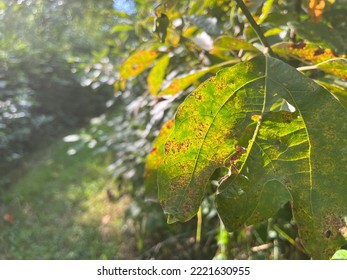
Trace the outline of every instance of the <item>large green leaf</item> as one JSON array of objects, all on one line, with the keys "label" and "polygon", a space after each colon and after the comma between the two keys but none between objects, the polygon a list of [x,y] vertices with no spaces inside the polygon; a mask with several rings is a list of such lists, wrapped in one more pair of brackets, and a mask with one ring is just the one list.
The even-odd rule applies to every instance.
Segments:
[{"label": "large green leaf", "polygon": [[346,229],[344,218],[347,214],[347,175],[344,171],[347,161],[347,112],[339,102],[326,90],[290,66],[274,58],[260,57],[221,71],[215,76],[198,87],[184,102],[179,108],[176,114],[174,128],[165,145],[165,157],[158,171],[159,198],[164,210],[169,216],[169,221],[187,221],[195,215],[204,196],[206,184],[216,169],[222,167],[229,167],[229,174],[222,179],[216,198],[216,203],[219,214],[228,230],[233,231],[245,223],[251,224],[272,216],[284,202],[291,201],[294,216],[297,222],[303,245],[314,258],[327,258],[346,241],[341,235]]}]

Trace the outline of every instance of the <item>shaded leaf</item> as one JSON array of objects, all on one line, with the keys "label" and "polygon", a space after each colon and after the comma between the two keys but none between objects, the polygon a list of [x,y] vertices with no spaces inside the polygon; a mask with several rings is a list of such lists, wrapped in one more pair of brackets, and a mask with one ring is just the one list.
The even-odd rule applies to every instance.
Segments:
[{"label": "shaded leaf", "polygon": [[334,50],[334,51],[343,52],[347,50],[347,45],[344,41],[339,32],[331,28],[327,25],[321,22],[316,23],[312,22],[304,21],[294,22],[289,23],[290,27],[293,27],[298,35],[308,41],[322,45],[322,47],[326,48],[330,48]]},{"label": "shaded leaf", "polygon": [[123,64],[121,64],[119,72],[122,79],[125,79],[136,76],[143,72],[145,70],[152,64],[159,54],[159,52],[154,50],[141,50],[136,52],[127,58]]},{"label": "shaded leaf", "polygon": [[155,18],[154,27],[154,31],[158,36],[160,40],[161,43],[164,43],[167,35],[167,31],[169,24],[169,19],[166,14],[162,13],[160,15]]},{"label": "shaded leaf", "polygon": [[159,59],[151,70],[149,74],[147,79],[148,85],[149,90],[152,95],[155,95],[159,90],[162,84],[163,80],[165,76],[165,72],[170,60],[169,55],[165,55]]},{"label": "shaded leaf", "polygon": [[[259,57],[249,62],[241,63],[233,67],[222,70],[218,74],[201,85],[187,98],[177,111],[174,128],[165,145],[165,157],[158,171],[159,200],[170,221],[187,221],[195,215],[204,196],[206,183],[217,168],[229,167],[229,174],[222,179],[216,198],[216,204],[219,214],[228,230],[232,231],[246,223],[253,223],[272,216],[282,204],[290,200],[303,245],[314,258],[327,258],[346,242],[341,233],[346,226],[343,218],[347,212],[346,173],[341,173],[341,167],[347,165],[347,112],[329,92],[290,66],[274,58]],[[287,102],[290,106],[273,106],[273,104]]]},{"label": "shaded leaf", "polygon": [[153,147],[151,153],[147,156],[146,160],[145,173],[144,171],[145,187],[146,197],[153,199],[157,199],[158,195],[157,178],[157,174],[158,168],[162,161],[164,157],[164,145],[168,137],[172,131],[174,122],[173,123],[173,119],[165,123],[161,129],[159,134],[154,143],[153,142]]}]

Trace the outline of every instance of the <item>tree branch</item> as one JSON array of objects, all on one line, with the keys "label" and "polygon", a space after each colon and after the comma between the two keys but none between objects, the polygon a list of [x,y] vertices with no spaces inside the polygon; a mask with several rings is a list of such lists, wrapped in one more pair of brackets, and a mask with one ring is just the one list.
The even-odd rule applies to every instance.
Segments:
[{"label": "tree branch", "polygon": [[267,51],[266,50],[265,55],[269,55],[273,57],[275,56],[267,40],[264,35],[259,26],[255,21],[253,17],[246,6],[242,0],[236,0],[237,3],[240,8],[248,20],[250,24],[254,30],[262,44]]}]

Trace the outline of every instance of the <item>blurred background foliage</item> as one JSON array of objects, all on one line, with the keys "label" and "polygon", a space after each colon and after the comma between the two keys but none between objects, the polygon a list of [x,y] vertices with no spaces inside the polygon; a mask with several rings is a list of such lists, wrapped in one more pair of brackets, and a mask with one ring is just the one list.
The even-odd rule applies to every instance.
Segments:
[{"label": "blurred background foliage", "polygon": [[[308,258],[301,246],[288,204],[270,220],[258,225],[250,225],[230,234],[225,231],[213,206],[214,184],[212,180],[202,206],[201,215],[185,224],[168,225],[159,203],[147,194],[155,192],[156,185],[143,186],[146,157],[151,151],[153,142],[163,124],[171,119],[180,102],[198,85],[223,67],[252,58],[263,51],[258,39],[234,1],[226,0],[155,1],[123,0],[70,0],[1,0],[0,8],[0,188],[9,193],[19,174],[23,173],[23,162],[38,150],[63,136],[67,145],[65,157],[75,157],[91,150],[90,157],[108,157],[105,175],[113,184],[99,188],[111,200],[117,201],[122,197],[129,197],[129,202],[124,207],[124,229],[133,242],[128,258],[183,259],[303,259]],[[316,64],[315,60],[293,53],[293,49],[305,49],[306,44],[313,43],[318,54],[331,52],[331,58],[345,58],[347,42],[346,1],[272,0],[246,0],[247,6],[267,37],[279,56],[295,67],[304,67]],[[332,88],[342,103],[346,99],[345,60],[337,75],[315,69],[305,74]],[[84,255],[74,254],[65,258],[122,258],[115,254]],[[47,258],[64,258],[63,255],[48,255]],[[3,257],[21,258],[17,254]],[[0,203],[6,201],[0,197]]]}]

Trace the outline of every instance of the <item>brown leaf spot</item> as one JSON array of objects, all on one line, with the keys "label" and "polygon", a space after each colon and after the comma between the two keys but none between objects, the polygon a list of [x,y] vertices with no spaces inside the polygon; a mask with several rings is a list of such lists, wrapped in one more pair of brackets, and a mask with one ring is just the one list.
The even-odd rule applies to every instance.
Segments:
[{"label": "brown leaf spot", "polygon": [[334,239],[338,238],[339,234],[341,234],[345,237],[346,236],[343,235],[347,233],[347,228],[342,217],[338,216],[334,214],[330,214],[325,217],[324,221],[323,234],[326,238],[334,238]]},{"label": "brown leaf spot", "polygon": [[15,223],[14,222],[14,218],[13,214],[12,214],[8,212],[7,214],[6,212],[3,216],[3,219],[6,223],[11,224]]},{"label": "brown leaf spot", "polygon": [[314,51],[314,56],[316,56],[321,55],[325,53],[325,50],[323,49],[318,49]]},{"label": "brown leaf spot", "polygon": [[290,44],[290,48],[295,49],[302,49],[306,47],[306,43],[302,42],[298,42],[300,43],[292,43]]}]

